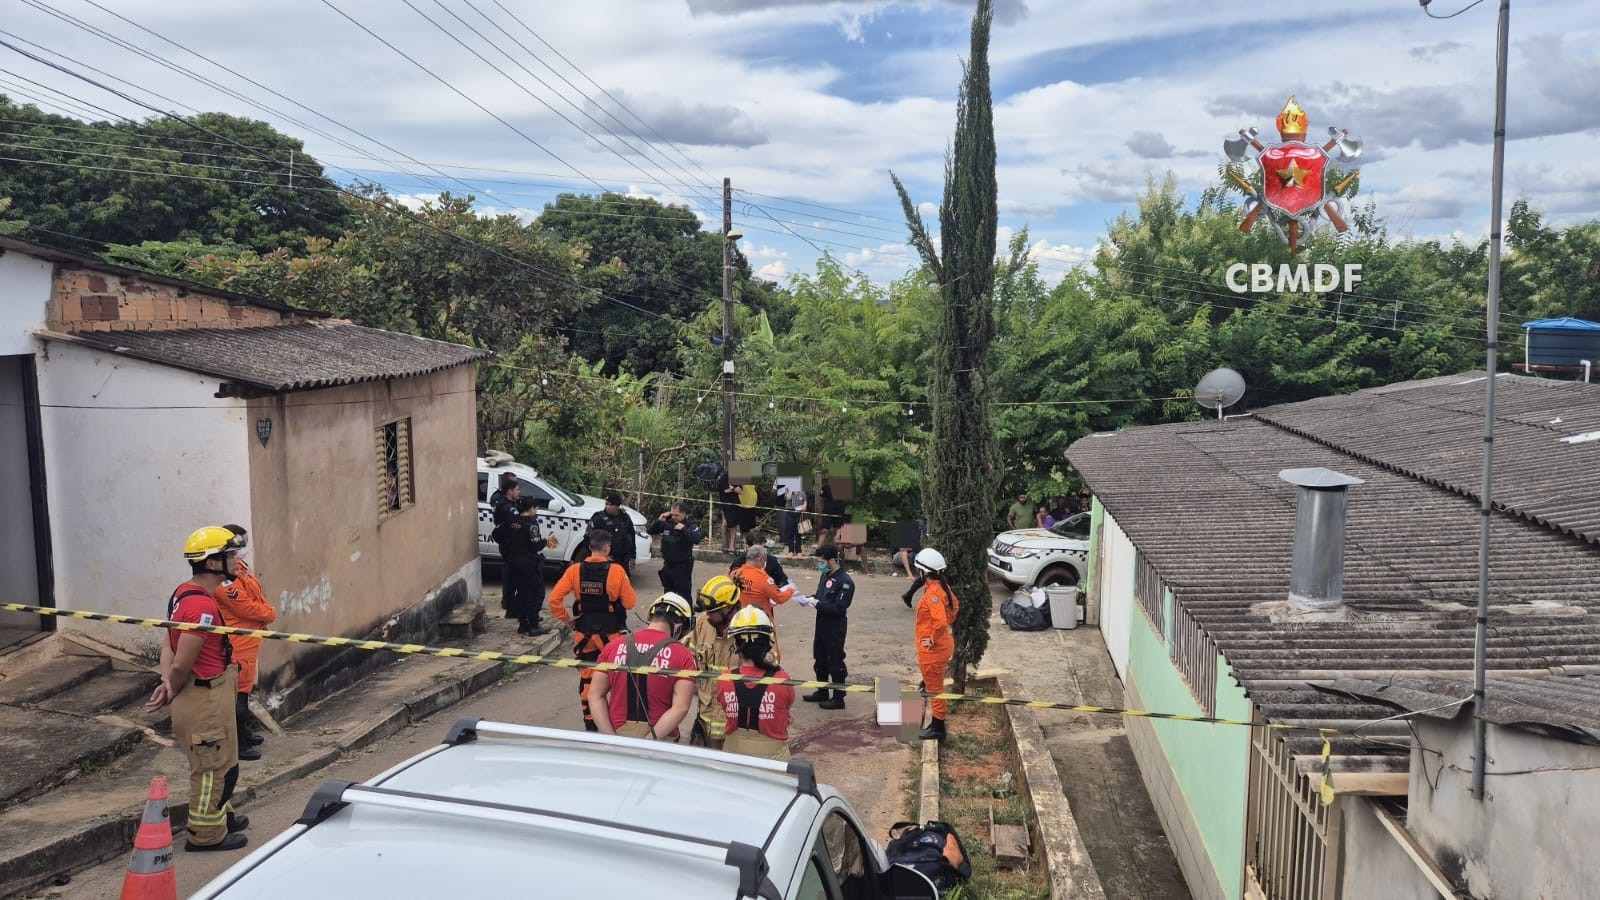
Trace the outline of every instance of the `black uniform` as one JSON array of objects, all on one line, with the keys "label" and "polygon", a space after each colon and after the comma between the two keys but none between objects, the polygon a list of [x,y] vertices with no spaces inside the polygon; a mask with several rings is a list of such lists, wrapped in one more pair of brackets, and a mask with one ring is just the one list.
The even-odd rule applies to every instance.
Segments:
[{"label": "black uniform", "polygon": [[[852,577],[842,569],[823,574],[816,595],[816,621],[814,637],[814,671],[817,679],[834,683],[843,683],[847,677],[845,646],[847,630],[847,613],[853,598],[855,587]],[[844,695],[843,691],[833,691],[832,698],[833,703],[842,703]]]},{"label": "black uniform", "polygon": [[519,619],[522,632],[531,632],[540,627],[539,619],[544,600],[543,561],[544,538],[536,517],[516,514],[503,524],[497,526],[497,537],[503,535],[505,540],[499,541],[504,565],[504,603],[508,617]]},{"label": "black uniform", "polygon": [[507,618],[516,618],[514,601],[518,592],[511,559],[516,551],[510,546],[518,539],[510,527],[511,523],[518,517],[515,501],[507,499],[502,491],[496,491],[491,497],[493,528],[491,535],[497,545],[502,563],[502,578],[503,582],[502,605]]},{"label": "black uniform", "polygon": [[674,592],[692,602],[695,596],[692,579],[692,572],[694,560],[693,547],[702,541],[704,536],[699,526],[685,519],[680,525],[670,519],[657,519],[650,523],[646,531],[652,535],[662,534],[661,549],[662,564],[660,576],[664,591]]},{"label": "black uniform", "polygon": [[[636,532],[634,523],[626,510],[619,509],[618,514],[612,515],[602,509],[591,517],[590,530],[601,529],[611,532],[612,538],[610,559],[621,564],[631,572],[631,566],[636,556]],[[578,558],[587,556],[586,552]]]}]

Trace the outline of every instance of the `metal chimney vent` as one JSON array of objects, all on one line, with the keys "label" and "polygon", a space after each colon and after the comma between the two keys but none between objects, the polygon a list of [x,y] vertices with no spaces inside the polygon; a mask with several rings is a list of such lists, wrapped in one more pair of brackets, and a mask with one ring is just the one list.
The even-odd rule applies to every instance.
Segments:
[{"label": "metal chimney vent", "polygon": [[1296,607],[1306,611],[1327,612],[1336,610],[1342,605],[1343,569],[1347,496],[1347,489],[1364,481],[1326,468],[1282,469],[1279,478],[1298,487],[1297,509],[1293,551],[1293,563],[1289,600]]}]

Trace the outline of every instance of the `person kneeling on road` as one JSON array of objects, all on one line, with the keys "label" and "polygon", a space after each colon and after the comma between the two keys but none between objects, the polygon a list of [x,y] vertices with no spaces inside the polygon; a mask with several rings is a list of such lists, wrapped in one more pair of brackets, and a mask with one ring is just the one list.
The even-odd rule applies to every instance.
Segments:
[{"label": "person kneeling on road", "polygon": [[[724,749],[729,752],[776,760],[790,760],[788,744],[790,713],[795,697],[794,687],[786,685],[769,685],[740,681],[718,681],[717,685],[727,724]],[[728,632],[734,639],[743,663],[735,673],[744,676],[789,679],[789,675],[771,661],[774,631],[771,621],[759,607],[748,606],[736,613]]]},{"label": "person kneeling on road", "polygon": [[[593,681],[588,702],[596,712],[594,721],[601,733],[676,742],[679,737],[678,726],[688,714],[695,690],[695,678],[665,674],[635,674],[631,671],[600,672]],[[680,641],[692,624],[693,612],[689,602],[675,593],[665,593],[648,608],[649,626],[630,635],[624,634],[613,639],[601,653],[600,662],[622,665],[630,670],[648,666],[664,670],[695,670],[695,655]]]},{"label": "person kneeling on road", "polygon": [[[852,577],[843,569],[836,545],[826,544],[815,550],[820,574],[819,585],[814,599],[798,601],[815,608],[816,616],[813,646],[815,678],[820,681],[842,684],[848,676],[845,660],[845,646],[848,623],[847,615],[855,589]],[[820,689],[803,697],[806,702],[818,702],[821,709],[836,710],[845,708],[844,691]]]}]

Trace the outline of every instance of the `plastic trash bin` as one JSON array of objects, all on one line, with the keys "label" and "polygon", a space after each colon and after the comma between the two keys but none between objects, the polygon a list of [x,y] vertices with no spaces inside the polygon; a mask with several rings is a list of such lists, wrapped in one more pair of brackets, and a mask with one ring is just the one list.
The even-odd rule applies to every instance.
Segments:
[{"label": "plastic trash bin", "polygon": [[1052,624],[1057,629],[1075,629],[1078,625],[1077,589],[1074,585],[1065,587],[1045,587]]}]

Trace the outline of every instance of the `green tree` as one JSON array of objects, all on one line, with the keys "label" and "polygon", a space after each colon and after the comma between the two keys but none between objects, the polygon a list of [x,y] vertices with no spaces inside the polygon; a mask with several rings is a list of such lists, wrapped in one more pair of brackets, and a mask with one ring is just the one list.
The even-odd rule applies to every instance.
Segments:
[{"label": "green tree", "polygon": [[2,218],[13,203],[9,197],[0,197],[0,236],[18,234],[28,227],[28,223],[24,220]]},{"label": "green tree", "polygon": [[87,123],[16,104],[0,95],[0,118],[7,119],[6,161],[0,161],[0,196],[12,196],[18,213],[52,242],[93,254],[104,244],[136,245],[146,241],[230,243],[264,252],[283,246],[299,246],[307,236],[336,237],[352,224],[348,208],[316,159],[305,154],[302,143],[262,122],[211,112],[190,118],[211,135],[161,116],[141,122]]},{"label": "green tree", "polygon": [[958,691],[964,689],[968,667],[980,660],[987,645],[992,602],[985,579],[988,546],[992,538],[989,512],[993,507],[998,480],[990,411],[989,352],[994,333],[994,264],[997,221],[996,154],[987,56],[993,15],[992,0],[979,0],[971,27],[971,47],[957,103],[957,120],[940,209],[941,248],[936,249],[908,192],[897,177],[891,176],[903,205],[912,242],[940,289],[940,308],[933,332],[934,362],[930,384],[932,431],[924,498],[931,542],[946,554],[953,590],[962,601],[955,629],[954,675]]}]

